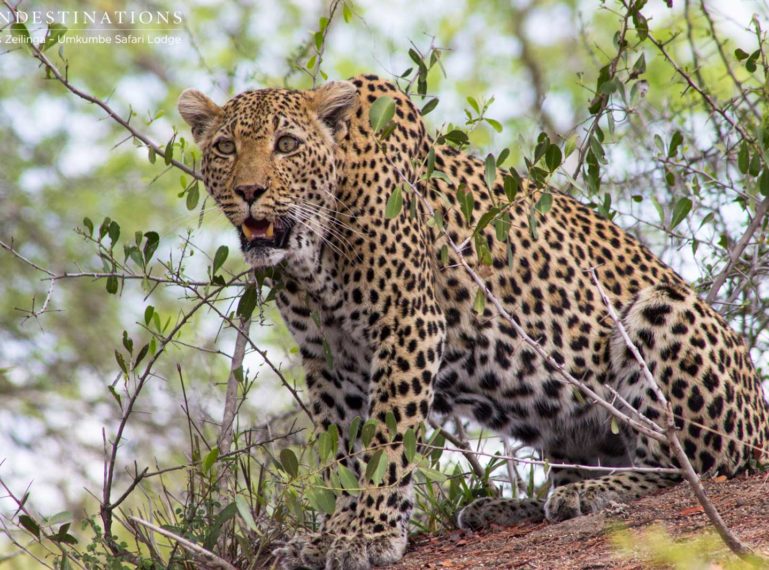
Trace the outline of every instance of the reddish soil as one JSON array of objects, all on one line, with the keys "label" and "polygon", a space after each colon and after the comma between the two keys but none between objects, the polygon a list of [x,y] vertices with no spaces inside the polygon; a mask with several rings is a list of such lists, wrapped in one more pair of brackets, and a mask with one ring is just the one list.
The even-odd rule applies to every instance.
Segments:
[{"label": "reddish soil", "polygon": [[[476,533],[456,531],[444,535],[419,537],[414,540],[402,561],[387,570],[416,570],[505,568],[528,569],[612,569],[635,570],[671,567],[658,562],[654,563],[646,552],[654,542],[645,531],[654,526],[662,528],[682,546],[657,547],[656,551],[675,551],[689,559],[688,547],[692,548],[691,557],[702,553],[701,543],[692,544],[692,539],[713,530],[706,516],[686,483],[630,504],[623,512],[590,515],[557,524],[525,524]],[[734,534],[757,553],[769,558],[769,474],[764,473],[728,481],[715,479],[705,482],[706,491]],[[709,559],[727,559],[731,554],[715,536],[710,541]],[[625,537],[631,546],[623,550],[612,539],[613,530],[626,528]],[[715,563],[688,567],[717,569],[722,567]]]}]

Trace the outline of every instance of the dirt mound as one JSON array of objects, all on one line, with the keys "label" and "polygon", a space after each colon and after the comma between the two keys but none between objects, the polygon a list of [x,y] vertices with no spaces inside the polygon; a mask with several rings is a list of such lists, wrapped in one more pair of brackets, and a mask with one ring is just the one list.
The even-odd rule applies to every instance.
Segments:
[{"label": "dirt mound", "polygon": [[[718,538],[694,540],[712,529],[707,518],[687,485],[682,483],[676,487],[642,499],[616,512],[595,514],[556,524],[525,524],[476,533],[456,531],[440,536],[427,536],[415,539],[401,562],[387,568],[402,570],[507,568],[526,569],[616,569],[632,570],[653,567],[647,552],[661,553],[669,558],[677,556],[696,556],[707,550],[707,558],[723,558],[730,555]],[[769,476],[765,473],[731,480],[714,479],[705,482],[706,490],[728,525],[739,538],[760,554],[769,557]],[[615,536],[616,529],[626,529]],[[617,535],[624,545],[619,547]],[[663,538],[666,532],[672,539]]]}]

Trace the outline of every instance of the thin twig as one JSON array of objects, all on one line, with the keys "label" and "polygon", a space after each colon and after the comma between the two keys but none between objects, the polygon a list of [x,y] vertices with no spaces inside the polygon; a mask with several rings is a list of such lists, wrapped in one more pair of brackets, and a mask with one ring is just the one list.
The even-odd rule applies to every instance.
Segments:
[{"label": "thin twig", "polygon": [[[430,425],[434,429],[438,430],[441,435],[448,441],[455,445],[457,449],[455,450],[462,454],[468,462],[477,477],[482,481],[486,480],[485,470],[480,464],[477,458],[477,453],[470,447],[467,441],[453,434],[444,428],[431,417],[428,421]],[[433,447],[426,444],[422,444],[426,447]]]},{"label": "thin twig", "polygon": [[655,46],[680,76],[685,80],[688,85],[702,97],[705,102],[713,111],[719,115],[734,129],[739,132],[742,138],[747,141],[753,142],[754,140],[741,125],[729,116],[703,88],[699,86],[685,70],[681,68],[667,51],[663,43],[657,40],[650,31],[648,38],[650,42]]},{"label": "thin twig", "polygon": [[138,517],[130,516],[129,520],[148,528],[155,532],[173,540],[180,544],[183,548],[196,555],[201,556],[206,559],[206,562],[214,567],[226,570],[239,570],[235,566],[210,551],[187,539],[172,532],[157,526]]},{"label": "thin twig", "polygon": [[761,225],[766,221],[765,217],[769,209],[769,195],[760,202],[753,218],[743,234],[733,248],[729,252],[729,258],[726,265],[714,280],[713,284],[705,299],[707,302],[712,304],[716,299],[720,290],[732,269],[750,242],[754,234]]}]

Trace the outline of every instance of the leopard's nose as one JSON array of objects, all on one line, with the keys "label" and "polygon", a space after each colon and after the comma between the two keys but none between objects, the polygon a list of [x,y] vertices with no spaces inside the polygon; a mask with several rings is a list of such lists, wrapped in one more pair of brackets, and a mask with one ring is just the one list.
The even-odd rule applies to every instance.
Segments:
[{"label": "leopard's nose", "polygon": [[252,184],[250,185],[238,185],[234,190],[235,194],[239,196],[250,206],[255,202],[265,193],[267,189],[264,185]]}]

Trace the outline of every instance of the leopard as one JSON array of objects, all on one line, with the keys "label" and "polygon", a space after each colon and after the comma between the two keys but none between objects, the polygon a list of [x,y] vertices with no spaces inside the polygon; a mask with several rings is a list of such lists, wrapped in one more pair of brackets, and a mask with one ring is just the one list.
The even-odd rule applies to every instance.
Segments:
[{"label": "leopard", "polygon": [[[765,454],[769,424],[762,384],[742,337],[680,277],[637,238],[569,193],[523,177],[509,198],[505,171],[472,154],[456,143],[428,133],[421,111],[397,83],[367,74],[306,89],[264,88],[243,91],[220,106],[199,90],[186,89],[177,106],[201,152],[201,174],[208,192],[237,232],[246,263],[256,270],[280,269],[274,297],[277,307],[298,346],[304,370],[308,407],[318,431],[337,425],[340,440],[336,459],[360,477],[360,493],[342,493],[318,532],[299,532],[274,551],[279,568],[365,569],[398,561],[405,552],[415,499],[413,454],[407,453],[404,437],[435,417],[459,416],[536,449],[549,464],[550,495],[540,498],[479,497],[458,512],[458,527],[474,530],[532,520],[557,522],[625,503],[680,482],[680,462],[666,441],[617,421],[598,400],[610,401],[634,418],[641,414],[665,430],[665,399],[673,414],[676,437],[697,474],[734,476],[752,468]],[[358,456],[369,462],[375,449],[383,450],[386,467],[380,484],[361,476]],[[374,420],[374,436],[365,447],[349,430],[357,419]],[[498,224],[479,225],[483,214],[496,207],[510,218],[500,237]],[[644,366],[654,376],[659,392],[644,379]],[[596,282],[618,315],[613,320]],[[536,207],[548,193],[549,209]],[[636,359],[625,335],[642,357]]]}]

